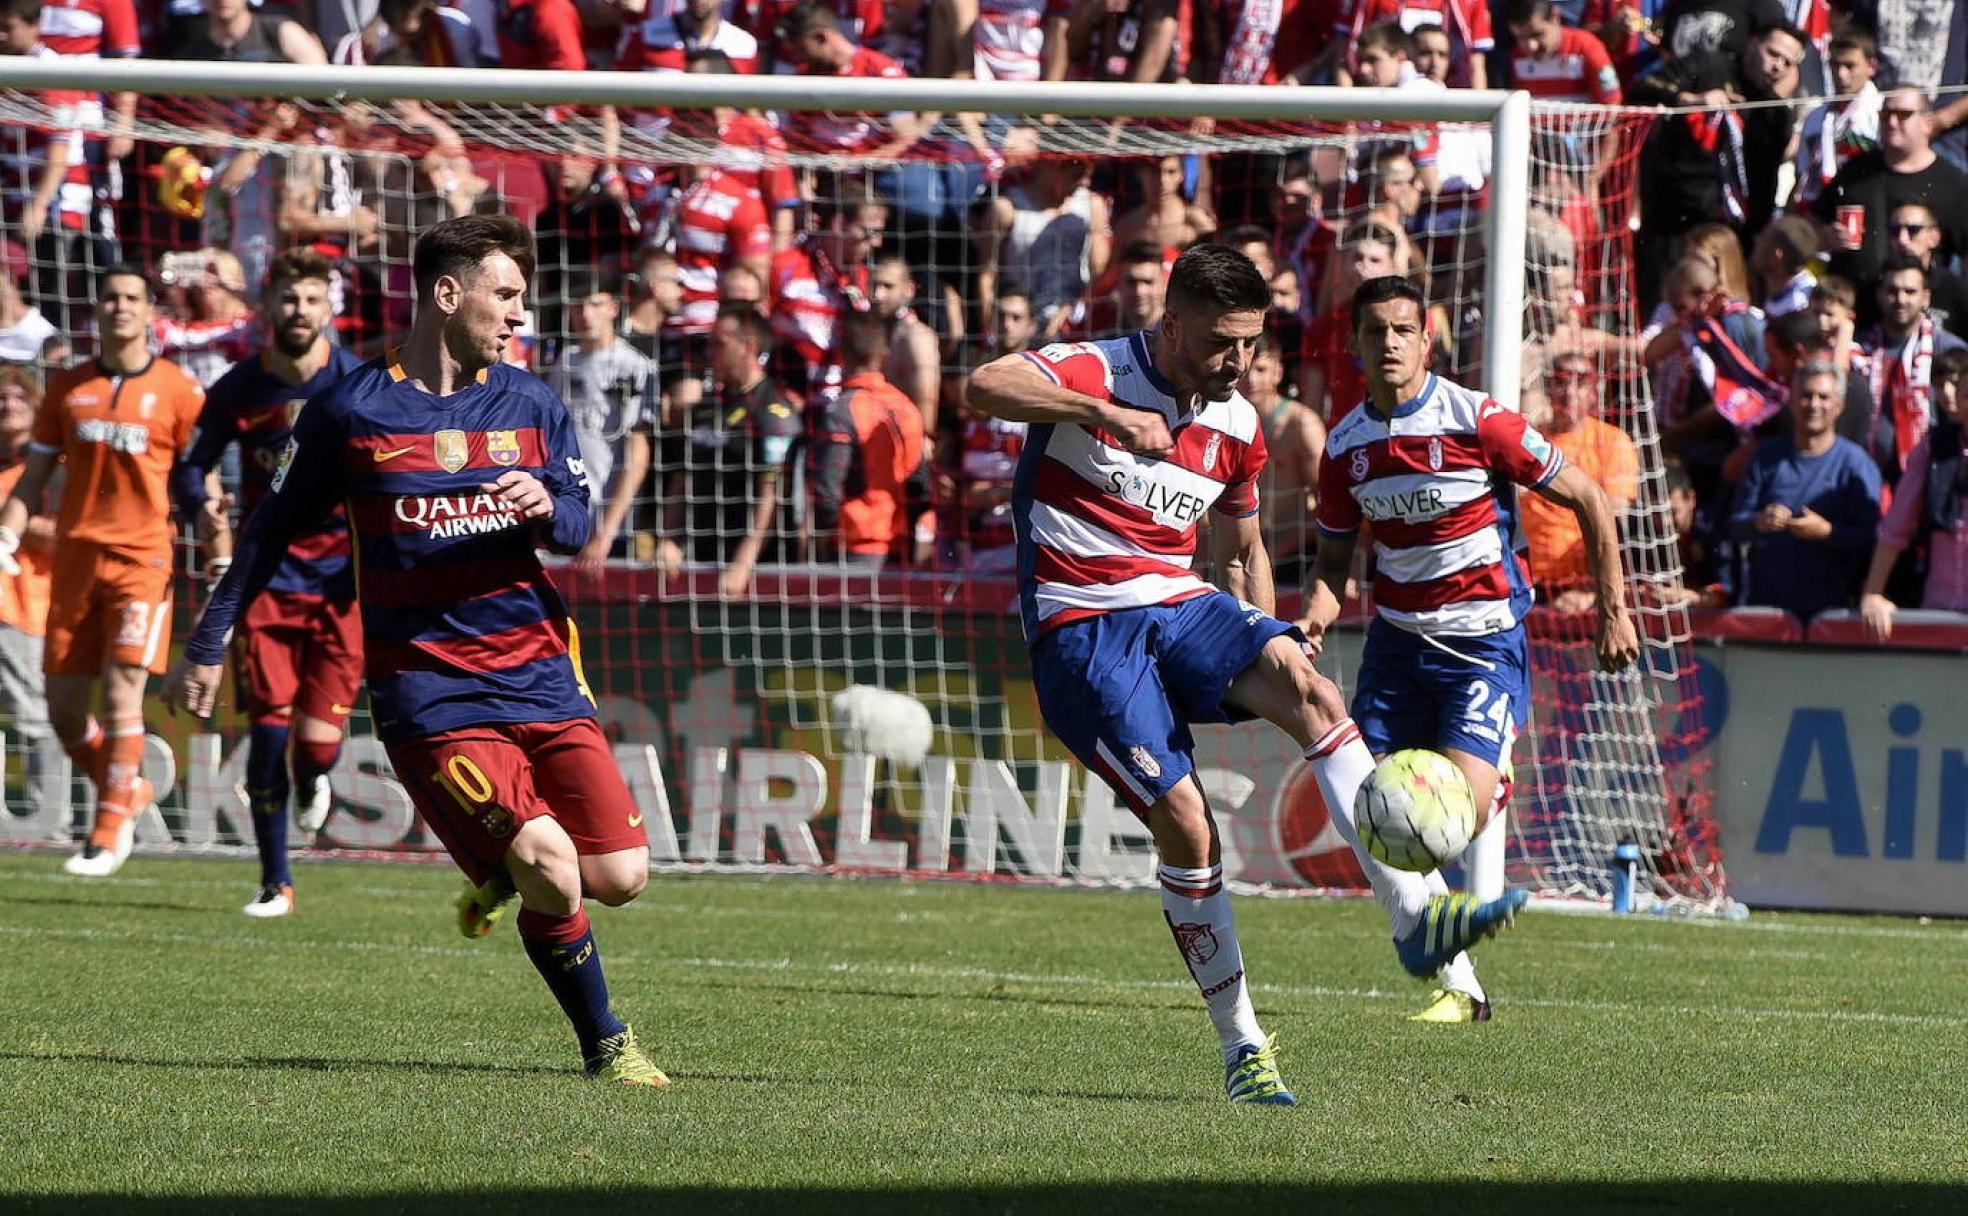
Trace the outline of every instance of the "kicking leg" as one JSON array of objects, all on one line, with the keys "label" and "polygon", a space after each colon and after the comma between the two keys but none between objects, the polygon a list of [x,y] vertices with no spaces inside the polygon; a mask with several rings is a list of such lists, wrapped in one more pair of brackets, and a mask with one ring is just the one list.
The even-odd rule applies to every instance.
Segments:
[{"label": "kicking leg", "polygon": [[1353,820],[1353,800],[1375,764],[1333,683],[1317,672],[1296,639],[1286,636],[1273,639],[1256,661],[1234,680],[1226,699],[1280,727],[1304,748],[1332,821],[1355,852],[1380,904],[1389,916],[1399,961],[1412,976],[1432,978],[1468,947],[1508,926],[1528,895],[1520,890],[1510,891],[1484,904],[1468,896],[1433,891],[1425,877],[1385,865],[1363,850]]}]

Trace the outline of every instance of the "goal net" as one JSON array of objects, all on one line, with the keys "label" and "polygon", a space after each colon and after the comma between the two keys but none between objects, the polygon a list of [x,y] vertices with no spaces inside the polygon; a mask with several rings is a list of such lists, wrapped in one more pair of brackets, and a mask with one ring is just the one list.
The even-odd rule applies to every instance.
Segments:
[{"label": "goal net", "polygon": [[[1123,882],[1151,875],[1147,832],[1043,729],[1017,621],[1007,501],[1022,436],[965,409],[966,373],[1008,349],[1120,335],[1156,323],[1167,267],[1181,246],[1202,237],[1239,243],[1263,263],[1274,287],[1266,360],[1251,382],[1272,453],[1263,510],[1284,615],[1296,614],[1313,544],[1310,477],[1321,420],[1356,404],[1362,388],[1337,319],[1362,275],[1410,274],[1429,297],[1438,373],[1480,388],[1588,444],[1625,511],[1621,536],[1645,650],[1636,669],[1598,674],[1574,533],[1550,518],[1532,523],[1556,553],[1531,620],[1536,704],[1517,753],[1508,876],[1553,895],[1605,898],[1618,845],[1638,846],[1642,898],[1712,908],[1725,897],[1688,621],[1652,401],[1639,356],[1631,230],[1636,154],[1651,119],[1619,110],[1536,108],[1526,141],[1497,140],[1474,102],[1445,100],[1319,89],[1226,91],[1079,87],[952,97],[948,82],[817,84],[808,80],[584,76],[577,104],[473,88],[520,73],[283,73],[281,87],[144,85],[127,158],[112,162],[95,77],[25,79],[0,66],[7,276],[53,331],[16,356],[55,367],[91,352],[91,274],[116,260],[141,264],[160,288],[157,347],[209,383],[261,340],[251,311],[274,253],[304,243],[335,263],[336,341],[371,356],[408,326],[415,235],[448,215],[502,209],[533,226],[541,255],[529,330],[510,352],[568,397],[592,464],[642,472],[605,561],[554,570],[579,628],[582,660],[660,865]],[[1199,776],[1224,827],[1227,874],[1276,890],[1363,886],[1291,742],[1262,724],[1196,729]],[[831,405],[843,377],[843,320],[864,309],[890,317],[885,375],[921,412],[928,476],[897,496],[902,538],[870,544],[865,488],[881,478]],[[236,848],[250,842],[240,780],[244,725],[225,707],[208,730],[151,715],[161,812],[142,821],[140,848]],[[319,849],[404,855],[435,850],[358,714]],[[63,840],[87,799],[31,719],[8,729],[7,836]],[[51,224],[23,230],[22,210],[55,143],[73,152]],[[1349,692],[1369,603],[1354,601],[1323,665]],[[180,575],[180,634],[196,608],[202,559],[187,538]]]}]

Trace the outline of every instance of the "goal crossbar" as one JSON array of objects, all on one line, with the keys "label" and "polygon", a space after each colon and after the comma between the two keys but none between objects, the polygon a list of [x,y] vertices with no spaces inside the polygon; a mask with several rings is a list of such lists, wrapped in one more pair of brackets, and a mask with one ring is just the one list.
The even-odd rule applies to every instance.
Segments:
[{"label": "goal crossbar", "polygon": [[331,102],[401,100],[704,109],[716,105],[798,111],[928,112],[973,111],[1007,115],[1270,121],[1295,123],[1363,121],[1480,123],[1489,125],[1493,159],[1485,237],[1484,388],[1507,406],[1517,401],[1521,360],[1525,231],[1530,188],[1531,108],[1528,93],[1493,90],[1424,91],[1354,88],[1044,82],[1007,87],[993,82],[929,79],[819,79],[803,76],[727,76],[678,73],[542,72],[523,70],[225,63],[120,59],[31,59],[0,58],[0,91],[71,90],[227,97],[280,97]]}]

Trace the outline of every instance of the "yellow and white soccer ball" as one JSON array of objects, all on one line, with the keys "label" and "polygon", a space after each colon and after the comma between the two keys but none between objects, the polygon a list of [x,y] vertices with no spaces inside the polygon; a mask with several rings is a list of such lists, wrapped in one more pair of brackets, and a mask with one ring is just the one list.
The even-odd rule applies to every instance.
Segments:
[{"label": "yellow and white soccer ball", "polygon": [[1460,769],[1442,753],[1421,748],[1395,752],[1381,761],[1360,788],[1354,801],[1354,817],[1361,843],[1372,856],[1398,869],[1425,873],[1453,862],[1469,843],[1477,827],[1471,790]]}]

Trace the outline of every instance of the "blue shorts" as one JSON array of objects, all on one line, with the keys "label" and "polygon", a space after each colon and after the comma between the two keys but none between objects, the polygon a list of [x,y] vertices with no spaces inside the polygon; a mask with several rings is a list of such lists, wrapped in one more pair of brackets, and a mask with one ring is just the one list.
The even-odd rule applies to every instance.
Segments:
[{"label": "blue shorts", "polygon": [[1526,724],[1530,691],[1528,649],[1524,626],[1490,636],[1441,638],[1434,642],[1377,618],[1369,628],[1351,712],[1370,751],[1378,756],[1409,748],[1460,749],[1506,772],[1511,744]]},{"label": "blue shorts", "polygon": [[1253,716],[1223,702],[1230,682],[1254,662],[1271,639],[1297,630],[1224,592],[1217,591],[1173,604],[1124,610],[1063,625],[1042,635],[1031,651],[1038,706],[1049,728],[1083,764],[1100,776],[1135,813],[1145,818],[1149,807],[1193,772],[1191,724],[1243,721]]}]

